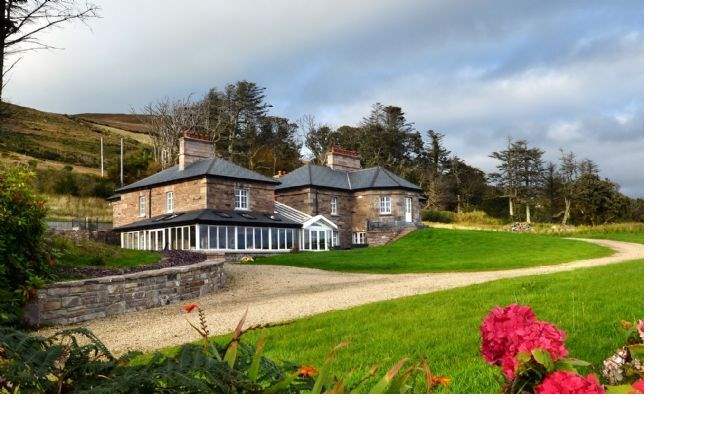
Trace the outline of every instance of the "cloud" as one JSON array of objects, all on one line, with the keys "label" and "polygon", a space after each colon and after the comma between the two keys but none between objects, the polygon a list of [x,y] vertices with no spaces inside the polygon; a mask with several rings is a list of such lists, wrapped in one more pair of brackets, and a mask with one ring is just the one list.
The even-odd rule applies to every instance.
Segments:
[{"label": "cloud", "polygon": [[643,4],[639,1],[578,2],[574,1],[344,1],[204,2],[202,8],[195,2],[177,0],[149,2],[103,2],[103,17],[89,33],[85,27],[69,27],[48,36],[67,50],[33,55],[20,64],[7,93],[14,102],[58,112],[127,111],[164,96],[182,96],[241,79],[250,79],[266,87],[274,113],[294,118],[309,113],[333,125],[358,123],[374,102],[401,105],[420,131],[434,129],[446,134],[447,147],[486,171],[495,167],[487,155],[505,144],[505,137],[524,138],[531,144],[546,149],[552,159],[560,146],[599,161],[604,174],[619,182],[628,194],[643,195]]}]

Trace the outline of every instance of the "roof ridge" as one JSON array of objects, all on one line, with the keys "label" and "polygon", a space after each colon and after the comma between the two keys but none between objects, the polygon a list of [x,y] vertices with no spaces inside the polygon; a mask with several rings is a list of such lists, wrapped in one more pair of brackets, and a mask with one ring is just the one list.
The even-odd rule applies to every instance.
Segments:
[{"label": "roof ridge", "polygon": [[208,167],[205,172],[206,172],[206,174],[210,172],[215,164],[215,162],[220,158],[214,157],[210,159],[212,160],[211,161]]},{"label": "roof ridge", "polygon": [[402,185],[395,177],[395,174],[394,174],[389,170],[383,167],[378,167],[383,170],[389,178],[399,186],[403,186]]},{"label": "roof ridge", "polygon": [[370,181],[370,186],[375,186],[376,181],[378,177],[378,175],[380,171],[380,167],[378,166],[375,167],[376,170],[375,175],[374,173],[371,183]]}]

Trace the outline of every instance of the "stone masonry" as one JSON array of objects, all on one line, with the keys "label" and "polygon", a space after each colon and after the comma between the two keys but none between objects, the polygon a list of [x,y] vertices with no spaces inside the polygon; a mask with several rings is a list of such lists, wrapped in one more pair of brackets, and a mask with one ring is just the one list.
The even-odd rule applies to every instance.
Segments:
[{"label": "stone masonry", "polygon": [[30,325],[36,327],[40,326],[72,324],[103,317],[175,303],[182,300],[193,299],[206,294],[220,290],[225,284],[224,259],[216,259],[190,265],[164,268],[128,274],[55,283],[39,290],[37,297],[28,303],[24,310],[24,320]]},{"label": "stone masonry", "polygon": [[[173,191],[173,212],[186,212],[204,208],[232,210],[234,206],[234,190],[236,182],[231,180],[218,178],[198,178],[121,194],[121,199],[113,203],[113,222],[115,227],[154,217],[167,213],[166,204],[166,192]],[[244,181],[239,183],[241,187],[249,190],[250,210],[258,212],[273,213],[274,190],[273,185],[257,182]],[[146,197],[146,216],[139,216],[139,202],[141,195]]]},{"label": "stone masonry", "polygon": [[[358,231],[369,231],[368,225],[369,221],[379,224],[387,224],[389,228],[380,227],[373,230],[373,237],[369,232],[368,237],[368,245],[381,245],[398,237],[401,229],[406,227],[405,223],[405,203],[406,197],[410,197],[412,201],[412,222],[407,224],[407,227],[416,228],[420,221],[420,193],[403,190],[372,190],[360,191],[353,193],[314,187],[306,187],[292,190],[276,191],[276,200],[293,208],[311,215],[321,214],[336,224],[339,229],[340,244],[342,248],[350,248],[352,241],[352,233]],[[386,215],[380,215],[379,210],[381,196],[391,196],[391,213]],[[332,197],[338,197],[338,214],[331,214],[331,203]]]}]

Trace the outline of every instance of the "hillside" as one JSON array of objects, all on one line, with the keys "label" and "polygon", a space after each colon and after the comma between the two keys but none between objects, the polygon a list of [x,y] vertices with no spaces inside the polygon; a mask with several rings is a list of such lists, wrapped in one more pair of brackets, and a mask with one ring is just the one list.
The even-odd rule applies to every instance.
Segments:
[{"label": "hillside", "polygon": [[0,124],[0,153],[12,152],[42,160],[49,160],[72,165],[98,169],[100,162],[100,137],[104,139],[106,163],[117,163],[121,136],[125,139],[124,143],[127,156],[149,145],[148,135],[132,131],[143,129],[138,117],[131,115],[107,114],[86,114],[74,116],[45,112],[25,107],[4,103]]}]

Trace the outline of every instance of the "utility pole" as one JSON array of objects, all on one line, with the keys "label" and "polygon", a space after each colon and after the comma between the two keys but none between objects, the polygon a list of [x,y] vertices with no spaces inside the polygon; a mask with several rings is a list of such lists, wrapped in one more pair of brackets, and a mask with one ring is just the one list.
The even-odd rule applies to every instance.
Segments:
[{"label": "utility pole", "polygon": [[124,186],[123,173],[123,158],[124,149],[123,138],[121,138],[120,141],[120,186],[122,187]]},{"label": "utility pole", "polygon": [[105,178],[104,177],[104,150],[103,137],[101,137],[100,140],[100,149],[101,155],[100,153],[101,169],[101,177]]}]

